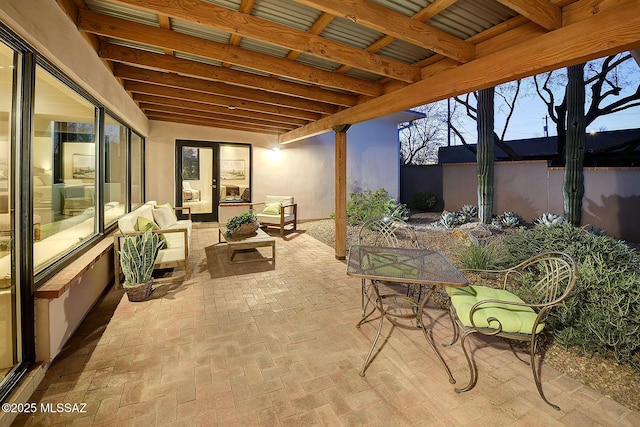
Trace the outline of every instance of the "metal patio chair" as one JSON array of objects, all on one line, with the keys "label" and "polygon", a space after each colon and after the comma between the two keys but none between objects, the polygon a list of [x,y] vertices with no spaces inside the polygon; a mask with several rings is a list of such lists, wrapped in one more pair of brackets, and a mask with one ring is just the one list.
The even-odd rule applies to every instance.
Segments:
[{"label": "metal patio chair", "polygon": [[[558,411],[558,406],[548,401],[543,392],[540,376],[540,372],[535,363],[536,342],[545,326],[545,321],[551,309],[564,306],[565,301],[574,287],[577,279],[577,264],[570,255],[560,252],[548,252],[533,257],[511,268],[497,271],[465,270],[462,271],[490,275],[500,279],[501,289],[472,285],[459,288],[449,287],[445,288],[450,297],[449,312],[456,325],[454,337],[450,345],[455,343],[462,333],[460,341],[468,363],[470,378],[467,386],[454,389],[458,393],[470,390],[477,384],[477,368],[471,354],[465,345],[466,338],[475,333],[506,338],[513,353],[521,360],[531,366],[535,383],[539,393],[543,400]],[[529,343],[529,362],[519,358],[510,339]],[[519,286],[518,297],[512,290]]]}]

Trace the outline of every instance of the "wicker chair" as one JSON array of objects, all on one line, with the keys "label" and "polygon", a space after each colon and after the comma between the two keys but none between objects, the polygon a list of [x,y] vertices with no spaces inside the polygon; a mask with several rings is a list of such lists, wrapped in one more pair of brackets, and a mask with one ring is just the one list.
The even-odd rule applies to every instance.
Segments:
[{"label": "wicker chair", "polygon": [[[362,278],[361,291],[361,298],[362,316],[356,327],[359,328],[363,324],[368,322],[371,315],[377,310],[381,311],[380,321],[375,339],[361,369],[360,375],[363,377],[373,351],[380,336],[385,315],[397,318],[417,318],[417,312],[420,296],[421,287],[407,284],[405,292],[393,292],[393,286],[387,288],[386,293],[380,293],[380,282],[368,281]],[[416,233],[406,222],[385,217],[367,221],[359,228],[357,239],[357,245],[415,248],[420,248]],[[385,308],[386,300],[395,304],[394,311]],[[373,307],[367,312],[370,302]]]},{"label": "wicker chair", "polygon": [[[468,363],[470,378],[468,384],[464,387],[454,389],[458,393],[471,390],[477,382],[477,368],[470,353],[465,346],[466,338],[475,333],[506,338],[513,353],[518,357],[510,340],[529,342],[529,361],[522,360],[531,366],[535,383],[540,395],[545,402],[557,410],[561,408],[548,401],[543,392],[539,371],[536,367],[535,360],[536,343],[545,325],[545,320],[551,309],[562,306],[575,285],[577,277],[577,265],[571,256],[560,252],[547,252],[533,257],[509,269],[497,271],[463,270],[483,274],[488,274],[500,279],[502,289],[474,285],[460,288],[449,287],[445,288],[450,297],[449,308],[450,315],[457,326],[451,345],[455,343],[462,333],[460,341]],[[522,295],[517,296],[506,288],[519,286]]]}]

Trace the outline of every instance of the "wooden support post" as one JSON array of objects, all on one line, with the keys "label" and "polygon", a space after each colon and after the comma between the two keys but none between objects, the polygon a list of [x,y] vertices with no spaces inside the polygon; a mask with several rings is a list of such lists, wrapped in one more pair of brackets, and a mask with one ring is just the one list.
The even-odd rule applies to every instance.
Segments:
[{"label": "wooden support post", "polygon": [[347,173],[346,162],[347,158],[346,147],[347,138],[346,133],[351,125],[342,125],[331,128],[335,131],[335,255],[336,259],[342,260],[346,258],[346,228],[347,224],[346,217],[347,189]]}]

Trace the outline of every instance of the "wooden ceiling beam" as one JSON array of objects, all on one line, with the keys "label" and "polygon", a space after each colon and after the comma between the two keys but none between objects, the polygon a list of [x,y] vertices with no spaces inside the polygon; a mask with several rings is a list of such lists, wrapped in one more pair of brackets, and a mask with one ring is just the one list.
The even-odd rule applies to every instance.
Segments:
[{"label": "wooden ceiling beam", "polygon": [[150,104],[181,108],[200,112],[237,117],[248,119],[255,119],[287,125],[291,125],[295,127],[301,126],[310,122],[307,120],[275,115],[253,111],[249,111],[238,109],[231,110],[225,107],[197,102],[185,100],[145,94],[134,93],[132,97],[139,105],[146,104]]},{"label": "wooden ceiling beam", "polygon": [[[456,2],[458,0],[436,0],[410,18],[412,19],[423,22],[438,14],[439,13]],[[397,38],[385,34],[365,49],[366,51],[375,53],[381,50],[385,47],[394,42]],[[383,78],[380,83],[385,84],[385,89],[391,86],[397,87],[401,87],[407,84],[396,81],[385,82]],[[343,73],[347,72],[352,67],[346,66],[342,66],[335,71]],[[420,63],[412,64],[421,68],[423,67]],[[421,70],[421,78],[425,77]],[[454,62],[458,65],[458,60]],[[442,55],[434,55],[439,57]]]},{"label": "wooden ceiling beam", "polygon": [[281,143],[291,142],[329,131],[334,126],[346,123],[354,124],[373,119],[389,114],[454,96],[493,86],[510,81],[627,50],[640,48],[640,1],[627,1],[615,4],[611,3],[608,8],[599,9],[589,18],[474,60],[394,91],[281,135],[279,139]]},{"label": "wooden ceiling beam", "polygon": [[412,17],[412,18],[423,22],[442,12],[447,8],[451,6],[459,0],[434,0],[434,1]]},{"label": "wooden ceiling beam", "polygon": [[297,62],[279,58],[253,51],[249,51],[236,46],[232,46],[169,30],[155,27],[86,10],[79,10],[78,28],[85,32],[102,36],[190,54],[263,72],[292,79],[311,84],[323,86],[369,96],[378,96],[384,91],[378,83],[323,70]]},{"label": "wooden ceiling beam", "polygon": [[126,64],[142,66],[181,74],[187,76],[221,82],[291,96],[343,106],[352,106],[358,102],[355,96],[315,87],[263,76],[203,63],[150,52],[116,45],[108,43],[102,43],[98,53],[104,59]]},{"label": "wooden ceiling beam", "polygon": [[281,24],[238,12],[206,2],[165,0],[117,0],[121,3],[155,13],[163,14],[189,22],[214,28],[241,36],[297,51],[371,72],[383,76],[407,82],[416,82],[419,78],[419,69],[400,61],[369,53],[363,50],[335,41]]},{"label": "wooden ceiling beam", "polygon": [[[308,31],[311,35],[312,34],[318,35],[332,22],[335,17],[334,15],[326,13],[322,13],[316,20],[313,24]],[[300,56],[302,52],[298,51],[291,51],[287,56],[287,60],[294,60]]]},{"label": "wooden ceiling beam", "polygon": [[163,121],[202,126],[212,128],[230,129],[231,130],[268,134],[279,135],[285,132],[286,130],[280,130],[258,126],[242,124],[236,124],[222,121],[199,118],[190,118],[185,116],[163,113],[150,112],[146,117],[150,120]]},{"label": "wooden ceiling beam", "polygon": [[503,5],[517,12],[521,15],[550,31],[560,28],[562,25],[562,9],[546,0],[530,1],[532,0],[497,0]]},{"label": "wooden ceiling beam", "polygon": [[360,25],[371,28],[396,38],[435,52],[463,63],[470,61],[475,58],[475,46],[445,32],[432,27],[412,18],[375,3],[362,0],[294,0],[297,2],[350,20]]},{"label": "wooden ceiling beam", "polygon": [[191,101],[220,106],[229,109],[238,109],[250,111],[313,121],[320,119],[323,116],[317,113],[270,105],[249,101],[225,97],[204,93],[153,84],[134,81],[126,81],[123,89],[132,93],[137,93]]},{"label": "wooden ceiling beam", "polygon": [[290,130],[296,127],[280,123],[271,122],[239,116],[235,116],[221,115],[177,107],[162,105],[141,103],[139,106],[145,113],[150,112],[155,112],[173,114],[194,118],[200,118],[232,123],[249,125],[253,125],[280,130]]},{"label": "wooden ceiling beam", "polygon": [[336,107],[330,104],[315,102],[289,96],[271,94],[264,91],[195,78],[183,76],[173,73],[168,73],[119,64],[114,67],[114,75],[120,79],[145,82],[213,94],[226,97],[251,101],[270,105],[281,106],[324,114],[332,114],[338,111]]}]

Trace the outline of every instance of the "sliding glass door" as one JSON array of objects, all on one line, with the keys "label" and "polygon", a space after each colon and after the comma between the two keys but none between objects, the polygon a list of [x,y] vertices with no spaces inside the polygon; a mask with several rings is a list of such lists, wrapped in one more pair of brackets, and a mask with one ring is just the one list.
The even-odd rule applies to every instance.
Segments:
[{"label": "sliding glass door", "polygon": [[14,165],[15,157],[12,146],[13,124],[13,106],[15,102],[14,86],[15,82],[14,65],[18,63],[17,59],[18,55],[15,51],[0,41],[0,389],[9,377],[13,369],[21,363],[22,359],[21,343],[20,304],[20,283],[17,279],[14,268],[15,263],[16,243],[15,235],[17,219],[15,207],[15,194],[14,187],[16,180],[14,176],[15,169]]}]

